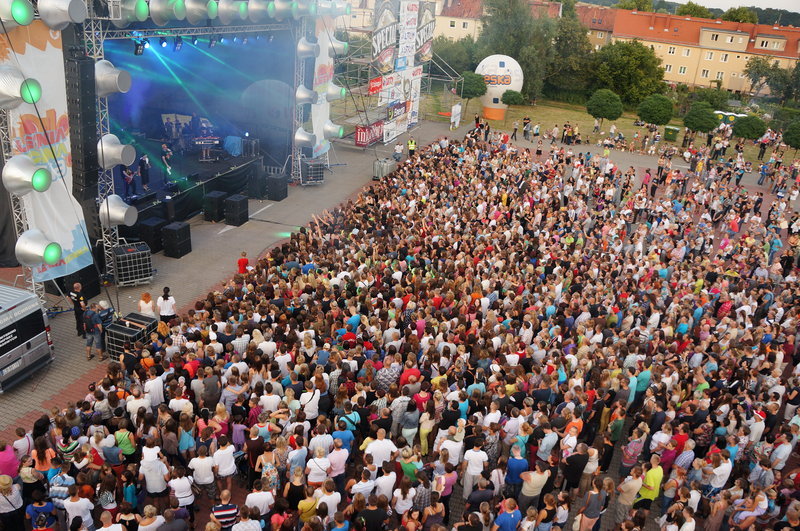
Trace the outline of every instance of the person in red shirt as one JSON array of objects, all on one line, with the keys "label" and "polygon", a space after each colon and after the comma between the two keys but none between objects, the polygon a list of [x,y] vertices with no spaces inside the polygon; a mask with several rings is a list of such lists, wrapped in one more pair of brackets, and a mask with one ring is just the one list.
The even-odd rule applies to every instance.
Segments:
[{"label": "person in red shirt", "polygon": [[413,366],[413,362],[409,360],[406,362],[405,369],[401,374],[399,384],[401,388],[409,381],[410,376],[416,376],[417,381],[421,381],[422,376],[420,370]]},{"label": "person in red shirt", "polygon": [[238,272],[240,274],[247,274],[247,268],[249,264],[249,260],[248,260],[246,251],[242,251],[240,259],[237,260]]}]

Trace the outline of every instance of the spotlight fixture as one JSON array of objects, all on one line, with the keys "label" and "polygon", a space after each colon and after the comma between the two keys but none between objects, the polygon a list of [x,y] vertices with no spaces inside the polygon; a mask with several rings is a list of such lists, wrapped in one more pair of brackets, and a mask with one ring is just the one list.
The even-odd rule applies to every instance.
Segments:
[{"label": "spotlight fixture", "polygon": [[173,50],[177,52],[181,50],[183,43],[181,35],[174,38]]},{"label": "spotlight fixture", "polygon": [[88,16],[88,12],[86,4],[83,0],[39,0],[37,4],[39,12],[41,18],[50,29],[57,30],[61,30],[67,27],[71,23],[83,23]]},{"label": "spotlight fixture", "polygon": [[34,8],[32,4],[29,0],[7,0],[0,3],[0,19],[3,23],[2,28],[0,31],[4,33],[16,26],[27,26],[34,20]]},{"label": "spotlight fixture", "polygon": [[50,186],[52,182],[51,174],[47,168],[35,164],[32,159],[25,155],[19,154],[8,159],[2,170],[2,181],[6,189],[10,192],[18,196],[22,196],[32,191],[39,192],[45,192]]},{"label": "spotlight fixture", "polygon": [[134,47],[134,55],[137,56],[143,55],[144,49],[145,48],[143,42],[137,39],[133,39]]},{"label": "spotlight fixture", "polygon": [[44,263],[48,265],[55,265],[61,259],[62,253],[62,249],[60,245],[49,238],[41,231],[37,229],[29,229],[20,235],[15,246],[15,254],[17,259],[21,264],[31,266],[38,265]]},{"label": "spotlight fixture", "polygon": [[237,35],[233,35],[232,39],[232,43],[235,44],[239,43],[239,39]]},{"label": "spotlight fixture", "polygon": [[211,35],[209,39],[209,48],[214,48],[219,40],[219,36],[215,35]]},{"label": "spotlight fixture", "polygon": [[160,37],[160,44],[162,48],[166,48],[168,44],[167,39],[164,37]]},{"label": "spotlight fixture", "polygon": [[0,109],[13,109],[24,103],[32,104],[38,102],[42,94],[42,88],[39,82],[32,78],[27,78],[18,70],[12,66],[0,66]]},{"label": "spotlight fixture", "polygon": [[143,45],[145,49],[149,49],[150,47],[150,43],[148,38],[144,38],[142,41]]},{"label": "spotlight fixture", "polygon": [[218,40],[219,44],[223,44],[225,43],[225,39],[224,35],[219,35]]},{"label": "spotlight fixture", "polygon": [[195,46],[198,44],[198,40],[199,40],[197,36],[193,36],[191,40],[191,44]]},{"label": "spotlight fixture", "polygon": [[248,37],[243,37],[242,39],[242,43],[243,45],[247,45],[249,41]]}]

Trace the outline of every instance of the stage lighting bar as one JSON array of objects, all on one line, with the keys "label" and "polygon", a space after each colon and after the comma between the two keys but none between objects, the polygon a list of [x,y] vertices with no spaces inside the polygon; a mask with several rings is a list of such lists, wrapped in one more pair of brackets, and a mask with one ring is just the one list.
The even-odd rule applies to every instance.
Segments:
[{"label": "stage lighting bar", "polygon": [[37,4],[39,14],[44,23],[51,29],[56,30],[61,30],[67,27],[71,23],[83,23],[88,16],[88,10],[84,0],[39,0]]},{"label": "stage lighting bar", "polygon": [[[192,36],[205,36],[218,35],[221,30],[220,26],[202,26],[194,27],[187,26],[183,27],[167,27],[159,28],[155,27],[131,29],[110,29],[105,35],[105,40],[127,40],[136,39],[140,40],[146,38],[154,39],[163,36],[168,38],[180,35],[185,39]],[[274,21],[270,23],[233,25],[224,28],[225,32],[240,34],[261,34],[268,35],[273,32],[286,31],[290,29],[290,23]]]},{"label": "stage lighting bar", "polygon": [[21,197],[32,191],[41,192],[48,190],[52,182],[51,172],[46,168],[41,166],[37,166],[29,156],[20,154],[12,157],[6,162],[2,170],[2,181],[4,186],[9,192]]},{"label": "stage lighting bar", "polygon": [[24,103],[32,104],[38,102],[42,94],[42,90],[41,86],[37,80],[30,78],[25,78],[21,72],[12,66],[0,66],[0,109],[13,109]]},{"label": "stage lighting bar", "polygon": [[4,23],[0,27],[0,33],[4,27],[6,31],[18,26],[27,26],[34,20],[34,9],[32,3],[28,0],[4,0],[0,2],[0,19]]},{"label": "stage lighting bar", "polygon": [[134,39],[133,41],[134,45],[134,54],[135,56],[139,56],[143,55],[144,51],[144,43],[138,39]]},{"label": "stage lighting bar", "polygon": [[15,246],[15,254],[17,259],[21,264],[29,266],[35,266],[43,263],[49,265],[54,265],[60,261],[62,254],[62,249],[60,245],[49,238],[41,231],[37,229],[29,229],[20,235]]},{"label": "stage lighting bar", "polygon": [[111,21],[117,28],[125,28],[132,22],[142,22],[148,19],[149,11],[149,7],[146,0],[121,0],[120,4],[122,17],[118,20],[113,20]]},{"label": "stage lighting bar", "polygon": [[183,43],[181,35],[174,38],[173,50],[177,52],[181,50]]}]

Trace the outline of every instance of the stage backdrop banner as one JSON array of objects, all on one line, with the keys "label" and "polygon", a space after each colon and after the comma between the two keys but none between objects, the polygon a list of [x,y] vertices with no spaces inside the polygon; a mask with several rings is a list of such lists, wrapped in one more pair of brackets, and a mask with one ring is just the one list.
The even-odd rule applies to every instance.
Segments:
[{"label": "stage backdrop banner", "polygon": [[399,33],[398,56],[395,69],[400,70],[413,66],[416,49],[416,41],[418,20],[419,4],[418,0],[400,1],[399,26]]},{"label": "stage backdrop banner", "polygon": [[43,22],[36,20],[31,25],[12,28],[7,35],[13,45],[13,52],[6,38],[0,39],[0,64],[18,68],[26,78],[36,79],[42,87],[42,95],[37,104],[40,120],[33,105],[24,103],[9,112],[9,133],[13,154],[27,154],[36,164],[47,165],[54,181],[45,193],[30,193],[23,198],[23,204],[30,227],[39,229],[62,246],[62,260],[53,266],[42,265],[32,269],[35,281],[51,280],[77,271],[91,264],[93,260],[86,237],[86,228],[81,207],[72,194],[72,167],[61,32],[50,30]]},{"label": "stage backdrop banner", "polygon": [[316,137],[316,143],[313,148],[312,158],[318,157],[326,153],[330,148],[330,142],[324,136],[324,125],[330,118],[330,105],[325,96],[329,83],[333,81],[334,71],[334,59],[330,57],[328,51],[332,36],[330,32],[336,27],[332,16],[319,16],[316,21],[316,34],[318,43],[320,47],[320,54],[315,58],[314,77],[312,89],[319,93],[319,103],[311,106],[311,116],[313,132]]}]

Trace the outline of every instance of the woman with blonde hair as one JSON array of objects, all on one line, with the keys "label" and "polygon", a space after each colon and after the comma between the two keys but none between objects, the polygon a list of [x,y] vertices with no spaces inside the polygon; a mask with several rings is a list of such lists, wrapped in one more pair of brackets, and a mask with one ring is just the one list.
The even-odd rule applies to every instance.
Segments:
[{"label": "woman with blonde hair", "polygon": [[21,530],[25,528],[24,519],[24,504],[20,485],[14,484],[12,478],[7,475],[0,475],[0,523],[2,523],[4,529],[13,530]]},{"label": "woman with blonde hair", "polygon": [[138,303],[138,309],[139,313],[155,318],[156,317],[155,310],[155,303],[152,298],[149,292],[143,292]]}]

